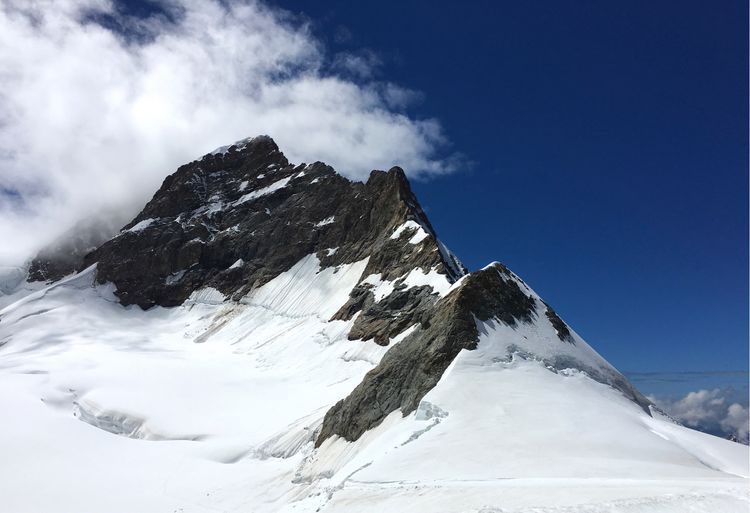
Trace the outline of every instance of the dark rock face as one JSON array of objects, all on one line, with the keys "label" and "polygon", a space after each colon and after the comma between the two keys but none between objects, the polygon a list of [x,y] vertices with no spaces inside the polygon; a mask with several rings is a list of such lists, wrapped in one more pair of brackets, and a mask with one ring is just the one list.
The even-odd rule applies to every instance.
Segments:
[{"label": "dark rock face", "polygon": [[[351,340],[372,340],[381,345],[388,345],[389,340],[416,323],[423,324],[428,323],[431,314],[430,309],[435,302],[431,287],[416,287],[404,290],[397,290],[376,304],[373,300],[373,295],[368,288],[358,287],[353,291],[350,301],[343,307],[347,315],[333,316],[348,321],[354,313],[361,311],[360,316],[356,319],[347,337]],[[352,300],[356,301],[352,309]],[[365,300],[360,302],[361,297]]]},{"label": "dark rock face", "polygon": [[[97,280],[114,282],[120,302],[148,308],[154,305],[171,306],[181,304],[195,289],[211,286],[236,299],[290,268],[307,254],[316,253],[323,268],[370,258],[364,275],[380,273],[382,278],[392,280],[417,267],[428,270],[433,268],[454,280],[460,272],[439,245],[401,169],[394,168],[387,172],[374,171],[366,183],[351,182],[323,163],[292,166],[269,137],[261,136],[231,147],[225,153],[213,154],[181,167],[169,177],[139,215],[117,236],[86,256],[84,266],[97,262]],[[418,244],[390,238],[395,230],[408,220],[416,221],[431,235]],[[351,316],[362,306],[349,306]],[[383,329],[368,335],[382,337]]]},{"label": "dark rock face", "polygon": [[[512,327],[520,323],[534,323],[542,307],[549,318],[550,310],[556,319],[553,324],[561,339],[558,321],[566,328],[566,337],[573,341],[572,336],[562,320],[545,304],[526,294],[516,282],[517,278],[503,264],[496,263],[468,275],[446,297],[435,303],[429,312],[424,314],[419,328],[385,354],[381,361],[346,398],[340,401],[327,412],[316,442],[316,447],[332,435],[338,435],[349,441],[357,440],[364,432],[378,425],[389,413],[400,409],[404,416],[415,410],[421,400],[437,383],[451,363],[462,349],[474,350],[479,340],[477,321],[497,320]],[[552,372],[574,367],[587,373],[595,380],[613,386],[649,413],[649,402],[617,371],[610,372],[585,366],[580,362],[565,358],[544,359],[545,364]]]},{"label": "dark rock face", "polygon": [[434,387],[452,361],[462,349],[474,349],[479,338],[476,321],[496,318],[512,326],[519,322],[531,322],[534,315],[535,300],[521,290],[516,283],[508,278],[507,271],[500,263],[468,275],[456,290],[435,304],[427,320],[414,332],[386,353],[378,366],[367,374],[364,379],[347,398],[339,402],[327,412],[316,445],[335,434],[353,442],[369,429],[376,426],[390,413],[400,408],[404,415],[414,411],[425,394]]},{"label": "dark rock face", "polygon": [[574,340],[567,325],[557,314],[550,306],[545,303],[546,309],[545,314],[555,329],[557,333],[560,340],[575,344]]}]

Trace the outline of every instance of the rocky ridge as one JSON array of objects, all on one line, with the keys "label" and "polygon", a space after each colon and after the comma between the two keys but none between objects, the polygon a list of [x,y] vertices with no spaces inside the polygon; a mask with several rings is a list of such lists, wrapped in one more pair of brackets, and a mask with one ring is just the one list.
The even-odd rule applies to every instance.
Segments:
[{"label": "rocky ridge", "polygon": [[365,183],[349,181],[324,163],[292,165],[269,136],[260,136],[220,149],[182,167],[168,177],[139,214],[117,235],[83,257],[80,270],[96,263],[96,281],[114,283],[121,304],[144,307],[180,305],[198,290],[212,288],[235,302],[289,269],[305,257],[314,253],[322,269],[368,260],[364,271],[348,300],[332,318],[353,321],[348,337],[354,344],[368,339],[386,347],[396,335],[412,330],[402,341],[390,348],[377,366],[366,375],[361,383],[327,412],[316,439],[316,446],[335,435],[354,441],[397,409],[405,415],[415,410],[426,393],[433,388],[460,351],[476,349],[482,322],[496,322],[513,329],[545,323],[553,328],[560,355],[541,356],[514,344],[507,355],[542,360],[552,372],[575,368],[617,389],[648,412],[649,403],[624,377],[608,364],[595,365],[574,356],[576,345],[586,346],[558,315],[518,277],[499,262],[470,274],[439,240],[400,168],[373,172]]},{"label": "rocky ridge", "polygon": [[[381,279],[396,279],[408,268],[432,269],[453,279],[463,274],[458,263],[435,241],[434,232],[412,192],[402,170],[396,167],[387,172],[374,171],[366,183],[351,182],[323,163],[291,165],[270,138],[261,135],[181,167],[168,177],[140,214],[115,237],[87,256],[83,266],[98,262],[98,278],[116,283],[121,302],[147,308],[154,305],[170,306],[182,303],[195,289],[211,286],[231,297],[238,298],[288,269],[307,254],[316,253],[323,268],[368,258],[367,274],[381,273]],[[401,238],[410,238],[414,243],[405,251]],[[397,237],[392,237],[395,231],[406,223]],[[416,242],[415,231],[425,232]]]}]

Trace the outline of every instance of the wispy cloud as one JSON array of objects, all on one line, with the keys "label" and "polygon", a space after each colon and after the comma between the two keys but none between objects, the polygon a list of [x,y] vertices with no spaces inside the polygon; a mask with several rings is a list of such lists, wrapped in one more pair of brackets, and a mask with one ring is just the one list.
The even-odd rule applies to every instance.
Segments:
[{"label": "wispy cloud", "polygon": [[371,50],[362,50],[358,52],[341,52],[335,55],[333,59],[332,66],[335,70],[350,74],[357,78],[371,78],[383,64],[379,56]]},{"label": "wispy cloud", "polygon": [[745,398],[744,404],[732,401],[735,391],[715,388],[692,391],[679,398],[675,398],[652,396],[647,397],[656,405],[678,421],[690,427],[714,434],[727,436],[732,435],[744,443],[748,443],[748,412],[747,399]]},{"label": "wispy cloud", "polygon": [[419,96],[398,85],[372,81],[380,61],[369,51],[332,57],[304,23],[279,10],[251,0],[161,0],[161,11],[142,18],[128,16],[109,0],[2,0],[0,7],[0,190],[13,191],[0,197],[0,262],[20,259],[80,217],[113,205],[132,207],[146,201],[168,172],[220,145],[263,132],[273,136],[292,162],[324,160],[346,175],[360,180],[372,169],[401,165],[414,176],[446,173],[456,168],[456,159],[440,152],[446,141],[440,124],[432,119],[416,119],[406,114],[402,106]]},{"label": "wispy cloud", "polygon": [[749,420],[748,418],[749,414],[748,407],[737,403],[731,404],[727,410],[726,416],[721,420],[720,425],[725,432],[734,433],[738,439],[748,444],[749,430]]}]

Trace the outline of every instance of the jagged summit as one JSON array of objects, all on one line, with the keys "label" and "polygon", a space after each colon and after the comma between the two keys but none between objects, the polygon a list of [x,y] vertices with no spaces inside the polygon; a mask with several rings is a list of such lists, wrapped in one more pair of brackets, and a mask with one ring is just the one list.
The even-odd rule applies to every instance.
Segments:
[{"label": "jagged summit", "polygon": [[[215,151],[182,167],[165,179],[161,187],[140,213],[120,234],[87,256],[82,267],[97,263],[97,280],[114,282],[121,302],[147,308],[153,305],[172,306],[180,304],[193,292],[203,287],[213,287],[225,295],[238,299],[291,267],[306,255],[315,254],[324,268],[369,258],[367,272],[392,280],[417,267],[442,274],[451,283],[464,272],[462,266],[435,237],[435,233],[413,194],[402,169],[394,168],[387,172],[373,171],[366,183],[349,181],[324,163],[291,165],[269,136],[259,136]],[[391,236],[403,225],[399,236],[409,236],[410,246]]]},{"label": "jagged summit", "polygon": [[[349,395],[327,412],[317,444],[335,434],[353,441],[397,409],[404,414],[412,413],[462,349],[475,350],[483,322],[511,327],[512,342],[506,344],[505,359],[514,354],[542,361],[553,371],[574,367],[617,389],[648,412],[648,401],[568,328],[551,307],[502,264],[494,263],[471,275],[438,239],[401,168],[372,172],[365,184],[348,180],[323,163],[291,165],[270,136],[259,136],[222,147],[182,167],[165,179],[157,193],[120,234],[86,256],[83,267],[97,263],[96,278],[99,283],[112,282],[122,304],[137,304],[143,308],[178,305],[200,290],[217,290],[224,297],[240,300],[313,254],[321,270],[362,262],[365,268],[348,299],[330,319],[351,322],[349,340],[373,340],[384,347],[407,329],[412,330]],[[542,348],[514,336],[525,326],[539,327],[556,336]]]},{"label": "jagged summit", "polygon": [[229,145],[222,146],[208,153],[204,158],[211,155],[224,155],[232,151],[241,151],[245,149],[249,146],[265,146],[269,148],[269,151],[280,151],[274,140],[268,135],[263,134],[257,136],[244,138]]}]

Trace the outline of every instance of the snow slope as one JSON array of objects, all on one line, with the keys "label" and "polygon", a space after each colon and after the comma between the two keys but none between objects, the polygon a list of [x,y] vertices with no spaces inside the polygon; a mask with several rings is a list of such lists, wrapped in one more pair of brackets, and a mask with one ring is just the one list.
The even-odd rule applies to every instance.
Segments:
[{"label": "snow slope", "polygon": [[595,382],[579,371],[551,372],[542,362],[517,357],[508,362],[494,357],[504,353],[510,329],[486,327],[476,351],[462,351],[436,387],[428,393],[415,413],[402,420],[396,415],[354,444],[340,439],[324,442],[321,456],[306,463],[310,473],[332,474],[327,486],[336,490],[324,511],[424,511],[457,512],[526,511],[530,512],[583,511],[663,511],[667,512],[700,511],[747,512],[750,504],[747,487],[748,451],[744,446],[673,424],[663,416],[648,417],[638,406],[607,385]]},{"label": "snow slope", "polygon": [[[560,512],[610,512],[677,511],[747,512],[748,448],[650,417],[615,390],[575,371],[551,371],[541,359],[507,358],[507,347],[533,335],[542,348],[546,336],[537,325],[515,329],[493,323],[483,324],[477,351],[463,351],[412,415],[393,414],[353,444],[333,437],[315,451],[312,440],[325,412],[360,382],[389,348],[347,338],[352,321],[329,321],[363,274],[368,260],[321,270],[316,256],[310,255],[238,303],[226,302],[217,290],[197,291],[182,307],[142,309],[117,304],[111,286],[93,286],[94,267],[31,294],[0,311],[0,409],[6,413],[0,426],[0,510],[16,513],[283,511]],[[391,347],[406,336],[411,328],[392,340]]]},{"label": "snow slope", "polygon": [[[327,322],[333,302],[344,301],[364,269],[365,261],[316,273],[317,261],[313,255],[257,291],[244,305],[203,302],[200,294],[180,308],[143,310],[121,307],[107,286],[92,287],[93,269],[37,292],[0,312],[0,386],[4,391],[0,405],[8,414],[0,427],[0,500],[3,511],[77,512],[116,511],[230,511],[234,510],[273,511],[291,488],[295,465],[294,448],[312,439],[312,429],[331,404],[350,391],[385,350],[371,342],[353,343],[345,339],[350,322]],[[289,460],[271,457],[280,454],[290,455]]]}]

